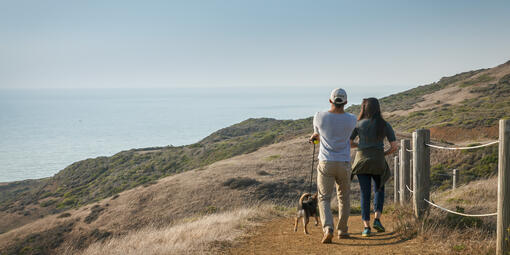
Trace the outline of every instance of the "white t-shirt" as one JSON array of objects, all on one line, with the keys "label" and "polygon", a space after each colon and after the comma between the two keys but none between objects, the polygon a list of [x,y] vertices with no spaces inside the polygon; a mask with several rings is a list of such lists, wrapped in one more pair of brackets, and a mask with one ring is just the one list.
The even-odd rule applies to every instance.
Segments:
[{"label": "white t-shirt", "polygon": [[356,125],[356,118],[353,114],[347,113],[339,114],[326,111],[316,113],[313,120],[314,132],[320,134],[320,148],[318,158],[322,161],[337,161],[350,162],[350,137]]}]

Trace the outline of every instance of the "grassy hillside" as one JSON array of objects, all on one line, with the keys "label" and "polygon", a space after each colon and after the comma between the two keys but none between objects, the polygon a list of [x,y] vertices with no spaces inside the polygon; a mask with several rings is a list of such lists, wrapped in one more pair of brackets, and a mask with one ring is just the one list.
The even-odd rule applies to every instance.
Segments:
[{"label": "grassy hillside", "polygon": [[[234,156],[254,151],[263,146],[288,139],[311,131],[311,118],[293,121],[269,119],[250,119],[215,132],[197,143],[185,146],[138,149],[120,152],[110,157],[100,157],[77,162],[69,166],[50,178],[13,182],[6,185],[0,186],[0,212],[14,213],[35,219],[49,213],[55,213],[97,201],[133,187],[150,184],[156,180],[169,175],[208,165],[214,162]],[[13,221],[10,227],[0,227],[0,232],[24,223]]]},{"label": "grassy hillside", "polygon": [[[453,76],[441,78],[438,82],[421,86],[396,94],[381,98],[380,102],[386,118],[399,131],[410,132],[418,128],[433,128],[432,137],[453,141],[460,141],[468,139],[489,138],[498,134],[493,132],[499,118],[510,117],[510,60],[504,64],[493,68],[483,69],[461,73]],[[448,136],[444,134],[444,130],[458,131],[468,130],[469,136],[465,137]],[[360,109],[359,104],[349,107],[349,112],[358,113]],[[442,132],[435,132],[439,127],[444,128]],[[492,128],[493,130],[484,134],[488,129],[482,128]]]},{"label": "grassy hillside", "polygon": [[[266,202],[282,205],[293,204],[297,196],[306,189],[312,148],[306,141],[306,134],[296,138],[264,147],[254,152],[237,156],[189,171],[182,172],[161,179],[151,185],[142,185],[85,206],[70,209],[60,213],[46,216],[0,234],[0,254],[17,254],[20,250],[39,251],[43,254],[63,253],[64,246],[82,250],[90,244],[112,236],[118,236],[147,227],[167,227],[218,212],[230,211],[236,208],[243,208]],[[13,215],[0,215],[2,225],[11,220]]]},{"label": "grassy hillside", "polygon": [[[475,86],[471,84],[472,80],[461,83],[462,84],[469,84],[469,87],[463,87],[469,89],[469,93],[476,95],[472,98],[467,98],[459,104],[452,105],[447,103],[442,104],[439,100],[436,107],[428,109],[414,111],[406,116],[400,116],[394,115],[389,118],[399,129],[410,131],[418,127],[458,127],[466,129],[470,129],[482,127],[490,127],[496,125],[498,120],[504,117],[508,117],[510,112],[510,73],[498,79],[491,77],[491,83],[481,86]],[[475,77],[474,81],[479,81]]]}]

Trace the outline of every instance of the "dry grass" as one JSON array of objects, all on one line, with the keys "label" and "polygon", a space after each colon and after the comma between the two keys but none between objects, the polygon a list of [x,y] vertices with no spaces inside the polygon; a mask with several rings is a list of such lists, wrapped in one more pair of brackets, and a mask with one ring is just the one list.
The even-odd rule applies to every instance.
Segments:
[{"label": "dry grass", "polygon": [[[422,221],[418,221],[414,216],[411,207],[397,207],[392,215],[397,225],[397,229],[405,239],[415,238],[432,246],[440,253],[449,254],[493,254],[495,251],[496,218],[494,216],[479,218],[467,217],[459,216],[444,212],[435,208],[430,208],[428,215]],[[432,197],[435,203],[447,208],[454,210],[462,210],[468,214],[491,213],[496,212],[497,189],[496,178],[492,178],[485,180],[480,180],[461,187],[454,191],[450,190],[433,194]]]},{"label": "dry grass", "polygon": [[[450,209],[455,210],[457,206],[464,208],[466,214],[476,214],[493,213],[497,211],[497,177],[487,179],[475,181],[461,186],[455,190],[449,190],[435,194],[432,194],[432,199],[438,204],[444,207],[445,206]],[[484,220],[484,224],[489,224],[495,228],[496,221],[496,217],[485,217],[480,219]]]},{"label": "dry grass", "polygon": [[[145,187],[141,186],[121,193],[115,199],[109,198],[100,201],[80,208],[66,211],[71,216],[64,218],[59,218],[55,215],[50,215],[4,233],[0,233],[0,252],[26,239],[32,234],[38,234],[59,225],[65,220],[72,220],[76,222],[72,231],[64,235],[65,242],[73,243],[76,249],[82,249],[97,241],[103,239],[97,237],[96,232],[107,232],[114,236],[122,236],[147,226],[164,227],[182,222],[183,218],[198,217],[213,213],[227,212],[237,208],[247,208],[259,201],[280,204],[295,204],[301,192],[306,189],[306,182],[308,178],[312,148],[306,141],[306,136],[262,148],[252,153],[242,155],[218,162],[202,168],[178,174],[161,179],[155,184]],[[259,184],[246,187],[234,187],[224,186],[223,183],[233,177],[255,179]],[[98,211],[93,220],[85,221],[93,212],[94,205],[98,205],[105,210]],[[277,154],[282,156],[271,161],[264,160],[269,156]],[[59,248],[51,251],[55,253],[63,253]],[[259,175],[260,171],[264,171],[269,174]]]},{"label": "dry grass", "polygon": [[225,247],[229,247],[232,242],[243,235],[249,227],[256,225],[260,221],[278,214],[273,205],[265,205],[244,209],[238,209],[234,211],[208,215],[196,220],[162,228],[154,227],[150,227],[132,232],[122,237],[113,238],[101,243],[94,243],[84,250],[81,254],[101,255],[108,254],[205,254],[218,253],[218,248]]}]

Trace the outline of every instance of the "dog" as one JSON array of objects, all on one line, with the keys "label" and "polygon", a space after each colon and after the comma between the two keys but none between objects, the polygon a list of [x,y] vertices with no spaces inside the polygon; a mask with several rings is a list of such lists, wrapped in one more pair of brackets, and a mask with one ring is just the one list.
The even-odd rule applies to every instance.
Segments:
[{"label": "dog", "polygon": [[315,226],[318,226],[319,222],[318,221],[317,206],[318,204],[317,193],[313,194],[313,195],[309,193],[304,193],[299,199],[297,215],[295,219],[294,232],[297,232],[298,224],[300,218],[303,217],[304,231],[305,234],[309,234],[307,229],[307,225],[309,222],[309,217],[315,217]]}]

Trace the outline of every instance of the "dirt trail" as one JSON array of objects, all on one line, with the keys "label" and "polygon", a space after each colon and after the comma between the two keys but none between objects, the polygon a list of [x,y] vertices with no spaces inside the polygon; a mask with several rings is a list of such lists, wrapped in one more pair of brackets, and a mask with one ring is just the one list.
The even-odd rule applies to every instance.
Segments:
[{"label": "dirt trail", "polygon": [[426,245],[415,240],[402,240],[399,235],[394,232],[392,228],[393,222],[388,218],[383,218],[383,223],[388,230],[383,233],[375,233],[370,237],[361,237],[362,225],[361,218],[359,215],[349,217],[349,227],[350,239],[338,239],[336,232],[332,244],[321,244],[322,232],[319,226],[315,227],[313,219],[309,227],[310,235],[304,235],[302,225],[298,228],[298,232],[293,232],[293,219],[289,218],[279,218],[265,223],[257,228],[247,237],[242,240],[227,253],[233,254],[437,254],[441,252],[435,251]]}]

